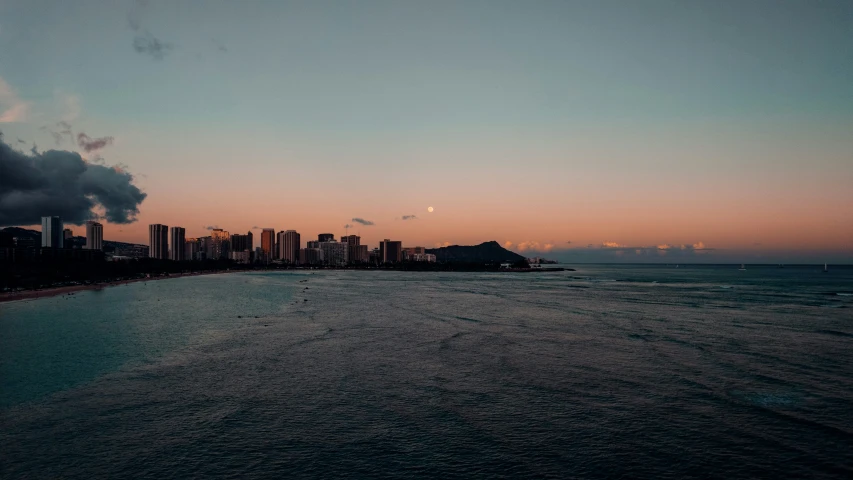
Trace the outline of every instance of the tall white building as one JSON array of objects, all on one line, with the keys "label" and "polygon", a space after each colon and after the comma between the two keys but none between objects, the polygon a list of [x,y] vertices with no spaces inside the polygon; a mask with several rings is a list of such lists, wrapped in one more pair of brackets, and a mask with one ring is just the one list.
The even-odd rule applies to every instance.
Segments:
[{"label": "tall white building", "polygon": [[288,230],[283,232],[278,232],[278,239],[277,243],[279,248],[278,258],[282,260],[283,262],[291,264],[297,264],[299,259],[299,254],[301,243],[300,234],[293,230]]},{"label": "tall white building", "polygon": [[42,218],[42,247],[57,248],[63,248],[63,237],[64,235],[62,222],[60,216],[47,216]]},{"label": "tall white building", "polygon": [[95,250],[103,250],[103,226],[101,223],[93,221],[86,221],[86,249]]},{"label": "tall white building", "polygon": [[149,257],[160,259],[169,259],[168,250],[168,226],[160,224],[151,224],[149,227]]},{"label": "tall white building", "polygon": [[319,248],[323,252],[324,264],[331,266],[346,266],[348,259],[348,244],[331,240],[332,241],[319,242]]},{"label": "tall white building", "polygon": [[181,261],[186,260],[186,244],[185,229],[182,227],[170,227],[170,260]]}]

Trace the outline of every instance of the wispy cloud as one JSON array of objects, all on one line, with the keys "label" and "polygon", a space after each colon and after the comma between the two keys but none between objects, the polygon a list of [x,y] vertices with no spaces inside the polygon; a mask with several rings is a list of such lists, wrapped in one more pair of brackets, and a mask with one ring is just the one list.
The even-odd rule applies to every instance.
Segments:
[{"label": "wispy cloud", "polygon": [[603,248],[624,248],[627,246],[625,245],[619,244],[618,242],[606,241],[601,244],[602,249]]},{"label": "wispy cloud", "polygon": [[217,225],[213,225],[211,226],[207,226],[203,227],[207,230],[212,230],[221,228]]},{"label": "wispy cloud", "polygon": [[19,97],[14,89],[0,76],[0,123],[13,123],[25,121],[28,115],[30,107],[29,103],[25,102]]},{"label": "wispy cloud", "polygon": [[133,48],[137,53],[149,55],[156,60],[162,60],[174,49],[174,45],[170,43],[162,41],[155,37],[150,32],[146,31],[142,34],[136,35],[133,40]]},{"label": "wispy cloud", "polygon": [[400,218],[402,218],[402,220],[410,220],[417,219],[417,216],[415,215],[404,215]]},{"label": "wispy cloud", "polygon": [[352,228],[355,226],[351,224],[345,224],[344,227],[345,229]]},{"label": "wispy cloud", "polygon": [[375,225],[375,223],[371,221],[356,217],[357,218],[352,218],[351,221],[367,226],[371,226]]},{"label": "wispy cloud", "polygon": [[161,60],[175,48],[173,44],[158,39],[142,26],[142,17],[143,11],[147,6],[149,2],[142,0],[138,0],[132,3],[131,8],[127,16],[128,27],[136,33],[133,39],[133,48],[138,53],[148,55],[157,60]]},{"label": "wispy cloud", "polygon": [[77,135],[77,140],[78,146],[88,153],[99,150],[112,143],[114,139],[110,136],[98,138],[92,138],[82,132]]}]

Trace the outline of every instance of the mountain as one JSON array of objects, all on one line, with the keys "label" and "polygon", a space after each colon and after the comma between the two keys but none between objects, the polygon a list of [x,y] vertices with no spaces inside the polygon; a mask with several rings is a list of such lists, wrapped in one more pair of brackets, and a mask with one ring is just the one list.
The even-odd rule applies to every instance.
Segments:
[{"label": "mountain", "polygon": [[490,241],[479,245],[469,246],[462,246],[456,245],[426,250],[427,253],[435,254],[437,261],[442,262],[502,263],[512,263],[524,261],[525,257],[510,251],[504,248],[496,241]]}]

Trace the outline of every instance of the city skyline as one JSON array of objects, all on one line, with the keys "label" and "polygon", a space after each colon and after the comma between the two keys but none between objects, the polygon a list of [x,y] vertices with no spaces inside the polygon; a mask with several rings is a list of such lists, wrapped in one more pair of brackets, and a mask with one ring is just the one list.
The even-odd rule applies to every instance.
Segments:
[{"label": "city skyline", "polygon": [[[272,3],[253,8],[196,2],[130,2],[114,9],[89,0],[69,4],[13,0],[0,6],[0,34],[0,154],[5,165],[38,165],[0,190],[0,226],[37,226],[41,216],[58,215],[79,234],[87,219],[103,223],[105,239],[145,244],[148,224],[183,225],[188,237],[204,236],[209,226],[262,235],[261,227],[311,232],[355,233],[372,246],[390,237],[411,245],[475,244],[492,239],[524,255],[544,255],[564,261],[853,262],[853,167],[853,84],[853,62],[844,47],[853,6],[850,2],[677,2],[655,1],[641,7],[623,2],[538,2],[533,6],[497,1],[482,10],[467,2],[427,5],[372,2],[347,5]],[[44,167],[60,160],[68,171]],[[76,35],[82,30],[98,30],[98,36]]]}]

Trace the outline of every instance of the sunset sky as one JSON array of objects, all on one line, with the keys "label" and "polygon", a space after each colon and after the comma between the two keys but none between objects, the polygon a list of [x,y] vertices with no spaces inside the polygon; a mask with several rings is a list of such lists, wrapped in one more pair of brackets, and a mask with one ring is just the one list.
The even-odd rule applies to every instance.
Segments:
[{"label": "sunset sky", "polygon": [[77,151],[93,164],[119,166],[146,195],[133,224],[106,223],[104,238],[146,244],[148,223],[184,226],[189,237],[206,235],[208,225],[242,233],[256,227],[298,230],[304,241],[322,231],[342,235],[348,223],[371,247],[384,237],[403,241],[404,246],[477,243],[494,239],[516,251],[567,260],[660,261],[853,261],[853,2],[849,1],[419,1],[309,1],[299,2],[153,1],[149,2],[5,0],[0,3],[0,126],[5,144],[28,155],[52,149]]}]

